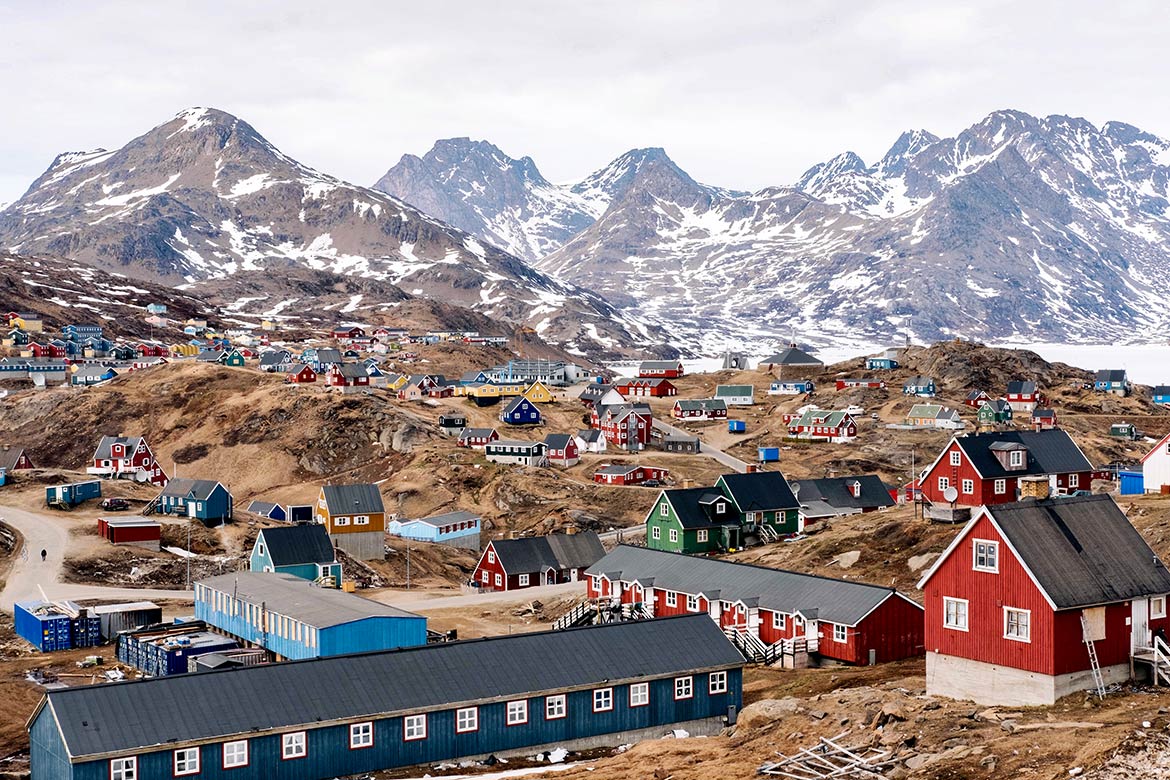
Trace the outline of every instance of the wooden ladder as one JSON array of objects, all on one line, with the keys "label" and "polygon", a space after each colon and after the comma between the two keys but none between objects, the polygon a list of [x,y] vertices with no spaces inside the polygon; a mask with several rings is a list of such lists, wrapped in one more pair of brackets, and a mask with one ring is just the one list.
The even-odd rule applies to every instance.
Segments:
[{"label": "wooden ladder", "polygon": [[1095,646],[1095,642],[1091,639],[1089,626],[1087,618],[1083,612],[1080,617],[1083,635],[1083,640],[1087,648],[1090,661],[1091,669],[1095,690],[1099,698],[1103,699],[1105,695],[1105,686]]}]

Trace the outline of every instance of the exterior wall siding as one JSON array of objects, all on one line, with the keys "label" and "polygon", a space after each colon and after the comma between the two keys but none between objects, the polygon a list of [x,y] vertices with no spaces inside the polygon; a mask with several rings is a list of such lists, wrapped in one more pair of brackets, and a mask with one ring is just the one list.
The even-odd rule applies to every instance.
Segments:
[{"label": "exterior wall siding", "polygon": [[[43,706],[29,728],[30,752],[30,760],[36,768],[37,780],[70,780],[74,775],[72,767],[54,715],[48,706]],[[102,777],[94,780],[108,780],[108,774]]]}]

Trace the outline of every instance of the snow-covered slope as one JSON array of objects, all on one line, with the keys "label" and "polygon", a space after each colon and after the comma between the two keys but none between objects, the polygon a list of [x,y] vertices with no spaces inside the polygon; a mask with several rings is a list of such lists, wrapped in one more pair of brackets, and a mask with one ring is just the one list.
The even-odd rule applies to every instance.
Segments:
[{"label": "snow-covered slope", "polygon": [[614,353],[625,347],[660,338],[591,293],[548,277],[524,262],[386,194],[347,183],[314,170],[286,156],[242,120],[218,110],[195,107],[116,150],[61,154],[23,196],[0,214],[0,245],[21,253],[61,255],[137,277],[176,284],[228,276],[240,272],[298,267],[395,283],[409,294],[433,297],[536,328],[545,338],[591,354]]}]

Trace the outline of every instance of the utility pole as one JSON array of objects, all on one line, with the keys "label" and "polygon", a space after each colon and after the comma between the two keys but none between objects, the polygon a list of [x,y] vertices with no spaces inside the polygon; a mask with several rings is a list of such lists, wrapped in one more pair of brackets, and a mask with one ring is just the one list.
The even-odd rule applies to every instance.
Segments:
[{"label": "utility pole", "polygon": [[411,549],[410,538],[407,536],[407,546],[406,569],[406,588],[408,591],[411,587]]}]

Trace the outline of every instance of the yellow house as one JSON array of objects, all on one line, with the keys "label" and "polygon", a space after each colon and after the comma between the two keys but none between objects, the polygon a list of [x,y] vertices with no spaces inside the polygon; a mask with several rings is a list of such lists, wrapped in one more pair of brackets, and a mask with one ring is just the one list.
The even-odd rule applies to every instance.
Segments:
[{"label": "yellow house", "polygon": [[265,319],[261,321],[261,329],[265,331],[272,331],[276,330],[276,324],[273,320]]},{"label": "yellow house", "polygon": [[404,374],[398,375],[389,382],[388,387],[392,390],[396,391],[402,388],[409,380],[409,376]]},{"label": "yellow house", "polygon": [[169,349],[172,356],[194,356],[199,353],[198,346],[184,343],[170,344]]},{"label": "yellow house", "polygon": [[553,394],[541,381],[536,380],[524,390],[523,395],[527,400],[533,403],[549,403],[556,400]]},{"label": "yellow house", "polygon": [[18,316],[9,321],[11,326],[20,328],[28,332],[43,332],[43,321],[38,318]]}]

